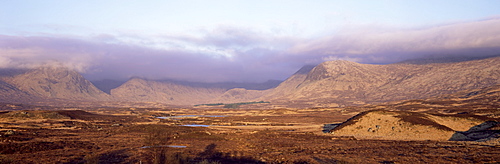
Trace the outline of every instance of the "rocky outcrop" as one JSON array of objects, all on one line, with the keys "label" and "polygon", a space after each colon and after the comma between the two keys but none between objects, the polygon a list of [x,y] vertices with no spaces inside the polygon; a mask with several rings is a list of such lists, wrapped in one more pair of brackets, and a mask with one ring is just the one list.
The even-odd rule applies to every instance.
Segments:
[{"label": "rocky outcrop", "polygon": [[488,121],[481,124],[471,127],[469,130],[465,131],[458,131],[454,134],[452,136],[449,140],[452,141],[496,141],[497,144],[500,144],[498,141],[499,141],[500,135],[500,123],[496,121]]}]

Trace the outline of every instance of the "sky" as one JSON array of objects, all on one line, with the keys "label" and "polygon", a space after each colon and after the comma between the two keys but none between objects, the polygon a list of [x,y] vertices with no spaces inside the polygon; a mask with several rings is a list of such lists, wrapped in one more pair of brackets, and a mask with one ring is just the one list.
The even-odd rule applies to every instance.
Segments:
[{"label": "sky", "polygon": [[370,64],[388,64],[410,59],[430,57],[469,56],[480,57],[500,54],[500,1],[496,0],[424,0],[418,1],[396,0],[365,1],[325,0],[296,1],[292,0],[187,0],[171,1],[143,0],[139,1],[117,0],[43,0],[18,0],[14,1],[0,1],[0,68],[33,68],[43,66],[63,66],[78,71],[90,80],[113,79],[127,79],[133,77],[141,77],[151,79],[172,79],[202,82],[263,82],[269,80],[284,80],[305,65],[317,64],[330,60],[345,60]]}]

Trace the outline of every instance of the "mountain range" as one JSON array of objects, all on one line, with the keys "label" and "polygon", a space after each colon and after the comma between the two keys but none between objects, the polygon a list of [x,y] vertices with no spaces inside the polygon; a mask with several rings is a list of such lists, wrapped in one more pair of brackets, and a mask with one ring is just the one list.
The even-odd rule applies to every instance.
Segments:
[{"label": "mountain range", "polygon": [[34,69],[6,69],[0,70],[0,102],[30,103],[48,101],[74,101],[97,102],[152,102],[168,104],[189,106],[199,104],[263,101],[269,102],[266,107],[276,108],[285,107],[335,107],[370,104],[412,99],[420,99],[463,91],[483,88],[500,84],[500,56],[483,59],[455,62],[405,62],[383,65],[363,64],[340,60],[324,62],[315,66],[305,66],[283,82],[271,81],[259,84],[242,83],[206,83],[184,82],[172,80],[151,80],[139,78],[132,78],[125,82],[110,81],[90,82],[77,72],[59,67],[42,67]]},{"label": "mountain range", "polygon": [[280,96],[266,97],[273,101],[286,102],[292,102],[306,106],[312,105],[329,107],[339,105],[359,105],[401,100],[425,98],[444,94],[448,94],[463,90],[477,89],[494,85],[500,83],[500,57],[452,63],[439,63],[419,64],[399,63],[384,65],[361,64],[353,62],[337,60],[324,62],[315,67],[308,73],[304,79],[293,79],[293,76],[284,82],[291,81],[302,81],[294,87],[275,88],[280,92],[285,89],[288,93]]}]

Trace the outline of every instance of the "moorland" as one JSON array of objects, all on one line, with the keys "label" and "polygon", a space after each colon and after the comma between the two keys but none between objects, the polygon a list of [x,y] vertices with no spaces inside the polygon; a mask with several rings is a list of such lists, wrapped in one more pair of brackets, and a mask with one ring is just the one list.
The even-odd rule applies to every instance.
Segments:
[{"label": "moorland", "polygon": [[405,62],[386,65],[373,65],[342,61],[333,61],[303,68],[275,87],[256,89],[182,84],[178,82],[160,81],[134,78],[111,90],[108,94],[74,71],[58,68],[42,68],[30,70],[3,70],[0,85],[1,98],[0,109],[0,163],[416,163],[496,163],[500,161],[500,72],[499,57],[457,62],[435,63],[419,63]]}]

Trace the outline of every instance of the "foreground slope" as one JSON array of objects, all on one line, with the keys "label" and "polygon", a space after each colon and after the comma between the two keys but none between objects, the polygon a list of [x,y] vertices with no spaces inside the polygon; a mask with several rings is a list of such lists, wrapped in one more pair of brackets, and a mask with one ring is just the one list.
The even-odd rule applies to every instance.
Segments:
[{"label": "foreground slope", "polygon": [[444,115],[427,113],[423,113],[400,111],[374,110],[372,111],[363,112],[353,117],[332,130],[331,131],[334,135],[347,136],[353,136],[357,138],[378,139],[403,140],[447,140],[458,139],[458,137],[453,137],[457,131],[467,131],[471,128],[492,120],[488,118],[472,115]]},{"label": "foreground slope", "polygon": [[357,138],[382,139],[397,140],[436,140],[467,141],[489,141],[498,144],[500,137],[500,85],[496,85],[491,87],[462,91],[457,93],[424,99],[408,100],[375,105],[368,105],[360,107],[350,107],[342,109],[347,113],[361,112],[333,129],[329,132],[339,136],[353,136]]},{"label": "foreground slope", "polygon": [[[500,96],[500,85],[496,85],[478,89],[466,90],[451,94],[442,95],[425,99],[403,100],[405,101],[390,102],[381,104],[367,105],[355,108],[359,111],[364,111],[378,109],[396,110],[400,111],[419,112],[437,113],[444,114],[471,114],[483,116],[496,119],[500,118]],[[351,106],[346,109],[351,109]]]}]

